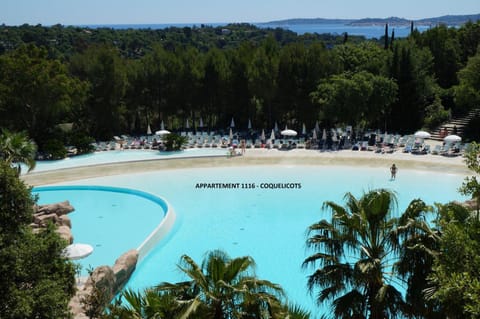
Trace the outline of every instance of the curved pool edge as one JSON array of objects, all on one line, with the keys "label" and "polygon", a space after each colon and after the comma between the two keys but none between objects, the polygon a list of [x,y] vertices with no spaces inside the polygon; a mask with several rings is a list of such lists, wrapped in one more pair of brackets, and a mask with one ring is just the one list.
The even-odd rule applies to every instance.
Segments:
[{"label": "curved pool edge", "polygon": [[176,219],[176,214],[173,208],[169,205],[167,201],[165,200],[168,208],[165,214],[165,216],[160,223],[147,237],[137,249],[139,255],[138,259],[139,263],[143,258],[147,256],[150,251],[171,231],[175,223]]},{"label": "curved pool edge", "polygon": [[140,262],[172,229],[177,219],[176,214],[173,208],[167,200],[159,196],[135,189],[94,185],[54,185],[52,186],[39,186],[32,188],[32,193],[46,191],[68,191],[83,190],[104,191],[120,193],[138,196],[156,203],[162,210],[163,217],[158,225],[148,235],[138,247],[133,249],[137,250],[138,254],[138,262]]}]

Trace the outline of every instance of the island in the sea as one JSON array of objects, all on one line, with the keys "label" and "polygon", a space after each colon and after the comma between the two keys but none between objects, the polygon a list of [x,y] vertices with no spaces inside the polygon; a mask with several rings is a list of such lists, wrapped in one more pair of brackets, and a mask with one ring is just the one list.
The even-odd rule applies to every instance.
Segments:
[{"label": "island in the sea", "polygon": [[416,25],[429,26],[443,25],[454,26],[460,26],[470,21],[475,22],[480,20],[480,14],[472,14],[470,15],[447,15],[439,17],[426,18],[415,20],[410,20],[398,17],[378,18],[348,19],[337,19],[315,18],[307,19],[309,18],[290,19],[266,22],[264,25],[276,25],[315,24],[341,24],[353,26],[366,26],[383,25],[387,24],[393,26],[409,26],[412,22]]}]

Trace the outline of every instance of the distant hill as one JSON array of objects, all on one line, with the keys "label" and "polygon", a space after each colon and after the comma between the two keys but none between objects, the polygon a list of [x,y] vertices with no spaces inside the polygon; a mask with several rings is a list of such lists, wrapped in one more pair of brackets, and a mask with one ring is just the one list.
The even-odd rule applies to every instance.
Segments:
[{"label": "distant hill", "polygon": [[[290,19],[274,21],[263,23],[263,25],[284,25],[307,24],[342,24],[356,26],[360,26],[383,25],[388,24],[393,26],[408,25],[413,21],[402,18],[394,17],[390,17],[388,18],[375,18],[353,19],[343,19],[307,18]],[[438,17],[413,20],[416,25],[435,25],[444,24],[454,26],[462,25],[469,21],[475,22],[480,20],[480,14],[473,14],[471,15],[449,15]]]},{"label": "distant hill", "polygon": [[313,18],[296,18],[294,19],[290,19],[274,21],[262,23],[258,23],[260,24],[267,25],[284,25],[305,24],[348,24],[353,22],[356,20],[350,19],[335,19]]},{"label": "distant hill", "polygon": [[475,22],[479,20],[480,20],[480,14],[475,14],[471,15],[448,15],[435,18],[419,19],[421,20],[414,21],[419,24],[434,25],[442,24],[453,25],[462,25],[469,21]]},{"label": "distant hill", "polygon": [[392,26],[397,26],[408,25],[412,22],[411,21],[406,19],[395,17],[391,17],[387,18],[366,18],[352,21],[347,25],[361,26],[382,25],[388,24]]}]

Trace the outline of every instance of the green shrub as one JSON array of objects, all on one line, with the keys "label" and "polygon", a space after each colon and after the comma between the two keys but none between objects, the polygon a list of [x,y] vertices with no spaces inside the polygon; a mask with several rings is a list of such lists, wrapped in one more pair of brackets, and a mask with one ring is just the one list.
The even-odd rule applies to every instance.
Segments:
[{"label": "green shrub", "polygon": [[71,138],[70,144],[76,148],[77,150],[77,154],[84,154],[93,152],[95,149],[92,143],[95,140],[91,137],[85,134],[79,133],[75,133]]},{"label": "green shrub", "polygon": [[162,140],[165,146],[165,150],[168,151],[176,151],[180,150],[186,145],[188,141],[187,137],[181,136],[177,134],[171,133],[172,134],[167,134],[162,137]]},{"label": "green shrub", "polygon": [[67,156],[67,152],[66,148],[63,143],[63,142],[57,139],[49,139],[51,140],[47,140],[43,146],[42,151],[46,154],[48,159],[54,160],[61,159],[65,158]]}]

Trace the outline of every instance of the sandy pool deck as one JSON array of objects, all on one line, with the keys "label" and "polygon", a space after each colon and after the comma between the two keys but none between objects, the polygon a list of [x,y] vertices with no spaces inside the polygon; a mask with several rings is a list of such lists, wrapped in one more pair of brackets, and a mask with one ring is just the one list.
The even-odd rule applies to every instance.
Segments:
[{"label": "sandy pool deck", "polygon": [[325,151],[298,149],[285,151],[274,149],[247,149],[244,155],[232,157],[197,157],[181,158],[114,163],[38,172],[33,172],[23,175],[22,178],[28,185],[35,186],[54,184],[69,181],[106,176],[153,171],[168,169],[176,169],[202,167],[229,167],[249,165],[332,165],[363,166],[383,168],[388,171],[390,166],[395,162],[400,174],[402,169],[409,169],[435,171],[442,173],[452,173],[464,175],[472,175],[472,172],[468,170],[462,156],[448,157],[437,155],[415,155],[398,150],[391,154],[383,154],[370,151],[354,151],[350,150],[332,151]]}]

